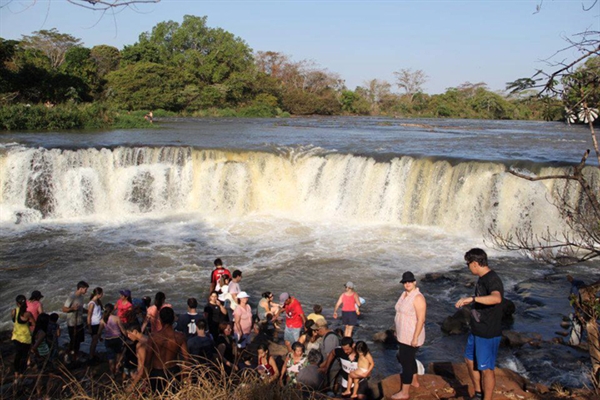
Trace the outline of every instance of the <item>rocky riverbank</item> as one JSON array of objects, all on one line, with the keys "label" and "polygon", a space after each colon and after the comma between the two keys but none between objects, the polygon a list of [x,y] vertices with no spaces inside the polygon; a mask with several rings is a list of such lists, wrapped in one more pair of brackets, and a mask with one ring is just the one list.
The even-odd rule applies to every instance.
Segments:
[{"label": "rocky riverbank", "polygon": [[[55,368],[50,380],[50,398],[70,398],[75,397],[87,399],[100,398],[98,389],[103,386],[114,399],[125,399],[130,398],[118,383],[109,378],[106,363],[100,363],[93,366],[82,363],[75,366],[61,364]],[[411,389],[412,399],[469,399],[473,392],[466,366],[460,363],[437,362],[428,364],[425,374],[419,376],[419,387]],[[498,368],[496,372],[497,379],[494,400],[543,399],[569,399],[592,400],[598,398],[588,389],[570,389],[556,385],[550,388],[533,382],[508,369]],[[0,387],[0,398],[28,399],[35,397],[32,388],[37,378],[35,373],[31,373],[26,380],[24,385],[17,390],[13,387],[12,376],[12,362],[14,355],[14,348],[10,340],[10,332],[1,332],[0,337],[0,352],[2,359]],[[371,399],[388,399],[401,388],[399,375],[392,375],[380,381],[370,380]],[[239,382],[238,387],[228,388],[241,399],[268,399],[276,395],[261,387],[240,392]],[[522,346],[540,346],[535,338],[514,332],[507,332],[504,339],[509,345]],[[272,355],[285,355],[285,349],[282,345],[270,343]],[[284,397],[278,391],[277,397],[284,398],[301,398],[285,390]],[[203,392],[195,392],[194,398],[213,398]],[[329,396],[317,396],[312,398],[338,398],[329,394]],[[194,388],[186,388],[191,394]],[[176,399],[182,396],[171,396]],[[137,394],[143,396],[143,391]]]}]

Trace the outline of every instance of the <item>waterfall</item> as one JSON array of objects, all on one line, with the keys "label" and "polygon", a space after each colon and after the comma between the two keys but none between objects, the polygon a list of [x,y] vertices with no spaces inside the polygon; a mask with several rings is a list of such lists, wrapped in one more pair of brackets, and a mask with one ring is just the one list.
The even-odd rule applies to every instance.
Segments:
[{"label": "waterfall", "polygon": [[[507,174],[504,164],[472,161],[458,163],[402,156],[381,163],[372,158],[348,154],[282,153],[206,150],[183,147],[126,147],[76,150],[29,148],[15,146],[4,149],[0,154],[0,222],[27,223],[42,219],[65,220],[87,217],[107,218],[179,212],[196,212],[206,216],[239,217],[254,213],[303,220],[335,220],[353,223],[382,223],[439,227],[453,233],[485,233],[491,225],[507,232],[527,219],[537,233],[547,229],[560,230],[564,228],[562,220],[551,202],[562,183],[553,181],[530,182]],[[541,168],[540,174],[555,173],[557,168]]]}]

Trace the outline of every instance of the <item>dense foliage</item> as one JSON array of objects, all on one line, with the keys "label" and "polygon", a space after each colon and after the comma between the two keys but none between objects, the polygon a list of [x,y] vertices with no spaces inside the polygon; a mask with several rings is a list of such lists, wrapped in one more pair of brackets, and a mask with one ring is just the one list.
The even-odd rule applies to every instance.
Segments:
[{"label": "dense foliage", "polygon": [[[336,74],[307,61],[294,61],[283,53],[267,51],[254,52],[244,40],[220,28],[208,27],[206,17],[186,15],[181,23],[169,21],[159,23],[149,32],[142,33],[137,42],[120,50],[106,44],[85,49],[79,39],[54,29],[37,31],[19,41],[0,39],[0,129],[52,129],[97,126],[108,126],[131,111],[162,109],[182,115],[268,117],[294,115],[375,115],[407,117],[558,120],[564,117],[563,103],[549,98],[538,98],[533,91],[528,95],[510,96],[490,91],[484,83],[467,83],[448,89],[442,94],[430,95],[423,93],[422,88],[428,77],[422,70],[403,69],[394,73],[398,80],[394,85],[375,78],[352,90],[346,87],[343,80]],[[597,90],[598,85],[586,83],[588,89],[582,89],[578,81],[564,82],[573,90]],[[585,78],[587,69],[597,69],[599,64],[597,57],[580,68],[580,75]],[[595,94],[589,98],[597,100],[599,96]]]}]

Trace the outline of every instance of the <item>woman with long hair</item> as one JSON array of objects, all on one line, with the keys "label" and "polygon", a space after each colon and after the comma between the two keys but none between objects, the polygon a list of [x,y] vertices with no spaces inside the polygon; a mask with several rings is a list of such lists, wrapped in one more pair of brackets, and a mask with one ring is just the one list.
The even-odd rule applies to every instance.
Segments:
[{"label": "woman with long hair", "polygon": [[304,345],[306,349],[307,354],[313,349],[320,350],[322,341],[322,338],[318,334],[318,330],[315,325],[314,321],[307,319],[304,326],[304,333],[300,335],[298,341]]},{"label": "woman with long hair", "polygon": [[270,354],[269,347],[267,343],[260,343],[257,350],[258,358],[258,363],[257,370],[262,378],[270,382],[276,381],[279,376],[279,370],[276,362],[274,358]]},{"label": "woman with long hair", "polygon": [[218,300],[218,291],[213,291],[210,295],[208,300],[208,304],[204,307],[204,315],[206,320],[208,324],[208,328],[213,340],[216,340],[219,335],[219,327],[222,322],[227,322],[228,318],[228,314],[226,309],[223,304]]},{"label": "woman with long hair", "polygon": [[161,292],[157,292],[155,296],[154,305],[148,308],[146,317],[142,326],[142,331],[145,332],[147,325],[150,323],[151,333],[159,332],[162,328],[162,324],[159,318],[159,313],[162,308],[166,307],[170,307],[172,308],[171,304],[166,303],[166,297],[165,293]]},{"label": "woman with long hair", "polygon": [[236,346],[232,334],[233,331],[231,322],[222,322],[219,326],[219,334],[216,341],[215,341],[220,360],[226,373],[229,374],[238,367],[235,366]]},{"label": "woman with long hair", "polygon": [[98,334],[103,312],[103,306],[101,300],[103,296],[103,289],[100,287],[96,287],[93,291],[90,297],[90,301],[88,305],[87,323],[90,330],[91,335],[92,339],[90,346],[90,350],[89,354],[90,360],[93,360],[95,356],[95,352],[96,348],[99,338]]},{"label": "woman with long hair", "polygon": [[[43,311],[43,305],[41,299],[44,297],[39,290],[34,290],[31,294],[30,298],[27,301],[27,311],[31,313],[34,319],[36,321],[38,317]],[[34,327],[32,325],[29,329],[33,332]]]},{"label": "woman with long hair", "polygon": [[117,377],[118,369],[121,361],[123,349],[123,341],[121,336],[125,334],[125,330],[119,317],[114,313],[115,309],[114,305],[109,303],[105,305],[104,311],[98,334],[104,333],[106,354],[109,364],[110,371],[113,377]]},{"label": "woman with long hair", "polygon": [[11,318],[14,323],[14,325],[11,339],[16,349],[14,361],[14,373],[15,385],[18,385],[27,367],[28,355],[31,347],[32,339],[30,327],[35,325],[35,321],[32,314],[27,311],[27,303],[25,295],[18,295],[16,298],[16,308],[11,311]]}]

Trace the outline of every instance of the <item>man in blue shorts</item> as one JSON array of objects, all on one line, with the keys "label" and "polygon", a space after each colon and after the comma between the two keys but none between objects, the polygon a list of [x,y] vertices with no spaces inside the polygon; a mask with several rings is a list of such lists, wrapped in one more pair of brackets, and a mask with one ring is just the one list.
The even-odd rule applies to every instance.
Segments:
[{"label": "man in blue shorts", "polygon": [[458,300],[455,306],[459,308],[467,305],[471,305],[471,319],[470,323],[471,331],[469,335],[465,352],[465,359],[471,379],[475,389],[474,400],[491,400],[495,384],[495,362],[501,337],[502,303],[504,296],[503,284],[496,272],[490,269],[488,265],[487,255],[483,249],[473,248],[466,253],[464,258],[471,273],[479,277],[475,289],[475,295]]}]

